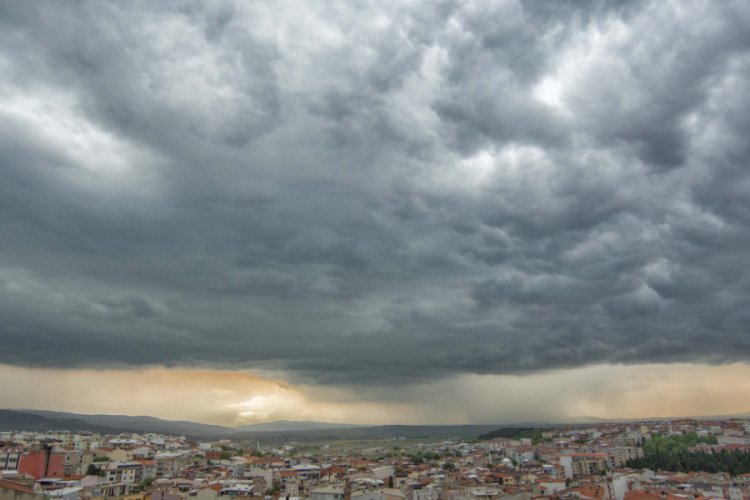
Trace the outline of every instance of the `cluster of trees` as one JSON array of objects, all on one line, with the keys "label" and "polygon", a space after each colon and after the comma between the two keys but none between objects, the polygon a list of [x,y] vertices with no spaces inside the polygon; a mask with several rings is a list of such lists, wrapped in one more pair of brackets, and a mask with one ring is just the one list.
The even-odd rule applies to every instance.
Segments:
[{"label": "cluster of trees", "polygon": [[499,438],[515,439],[530,438],[533,444],[549,441],[543,437],[544,429],[519,427],[506,427],[482,434],[477,437],[478,440],[489,440]]},{"label": "cluster of trees", "polygon": [[691,451],[692,448],[701,443],[716,444],[716,437],[710,437],[702,438],[693,433],[670,436],[655,436],[644,444],[644,457],[629,460],[626,465],[633,468],[647,468],[653,470],[662,470],[682,472],[698,471],[711,472],[727,472],[733,476],[750,472],[750,452],[743,450],[699,451]]},{"label": "cluster of trees", "polygon": [[435,452],[421,452],[421,451],[414,454],[409,455],[410,460],[415,464],[420,464],[425,462],[436,461],[441,458],[439,454]]},{"label": "cluster of trees", "polygon": [[694,432],[690,433],[666,436],[662,435],[657,435],[653,437],[644,444],[644,452],[646,455],[650,454],[667,453],[684,452],[701,443],[717,444],[716,437],[712,436],[704,437],[700,437]]},{"label": "cluster of trees", "polygon": [[718,452],[700,452],[680,451],[667,454],[647,455],[641,458],[632,459],[627,462],[627,467],[640,468],[647,468],[653,470],[664,470],[682,472],[698,471],[711,472],[727,472],[733,476],[750,472],[750,452],[742,450],[723,450]]}]

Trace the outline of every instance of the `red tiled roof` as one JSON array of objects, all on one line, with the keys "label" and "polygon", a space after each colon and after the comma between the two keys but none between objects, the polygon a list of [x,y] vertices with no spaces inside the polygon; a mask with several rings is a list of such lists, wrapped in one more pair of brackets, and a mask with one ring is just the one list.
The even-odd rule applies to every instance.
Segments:
[{"label": "red tiled roof", "polygon": [[27,486],[4,479],[0,479],[0,488],[13,490],[20,492],[33,494],[34,490]]}]

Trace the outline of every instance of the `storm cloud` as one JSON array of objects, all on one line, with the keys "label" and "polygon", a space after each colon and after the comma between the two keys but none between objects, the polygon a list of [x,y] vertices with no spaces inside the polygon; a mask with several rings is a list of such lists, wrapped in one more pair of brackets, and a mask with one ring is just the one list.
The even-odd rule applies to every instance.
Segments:
[{"label": "storm cloud", "polygon": [[623,2],[146,2],[82,2],[0,2],[0,364],[47,367],[175,366],[281,371],[296,379],[328,384],[400,384],[467,374],[509,374],[606,363],[729,362],[750,360],[750,7],[744,1]]}]

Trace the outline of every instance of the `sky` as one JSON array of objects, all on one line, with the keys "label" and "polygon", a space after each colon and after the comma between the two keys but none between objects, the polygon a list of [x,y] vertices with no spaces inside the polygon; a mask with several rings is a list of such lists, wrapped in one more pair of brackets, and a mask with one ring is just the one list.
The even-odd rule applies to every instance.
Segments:
[{"label": "sky", "polygon": [[0,2],[0,380],[0,406],[106,413],[144,414],[234,425],[280,419],[375,423],[485,423],[741,413],[750,407],[750,273],[750,4],[736,1],[440,1],[186,2]]}]

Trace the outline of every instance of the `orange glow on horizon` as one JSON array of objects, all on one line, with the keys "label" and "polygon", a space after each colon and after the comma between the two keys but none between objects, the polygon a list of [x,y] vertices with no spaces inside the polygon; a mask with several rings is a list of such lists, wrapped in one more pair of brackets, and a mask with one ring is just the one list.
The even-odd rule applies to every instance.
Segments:
[{"label": "orange glow on horizon", "polygon": [[151,368],[135,370],[47,369],[0,365],[0,378],[17,382],[0,387],[0,400],[5,408],[43,409],[87,413],[142,415],[234,426],[276,420],[310,420],[362,424],[404,423],[411,424],[510,423],[530,420],[556,422],[592,417],[616,419],[659,417],[731,415],[749,411],[746,401],[750,398],[750,365],[737,363],[717,366],[685,364],[602,365],[522,375],[464,375],[445,380],[391,387],[342,388],[295,385],[284,380],[240,371]]}]

